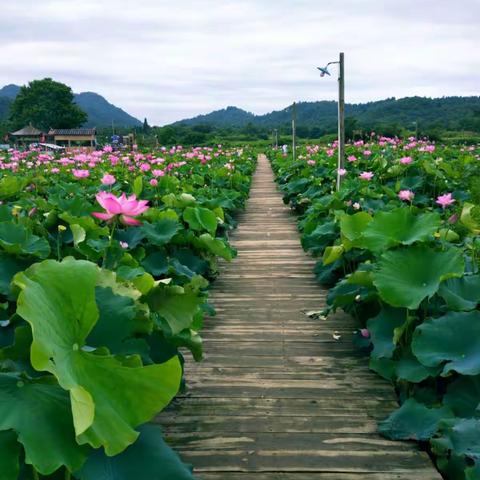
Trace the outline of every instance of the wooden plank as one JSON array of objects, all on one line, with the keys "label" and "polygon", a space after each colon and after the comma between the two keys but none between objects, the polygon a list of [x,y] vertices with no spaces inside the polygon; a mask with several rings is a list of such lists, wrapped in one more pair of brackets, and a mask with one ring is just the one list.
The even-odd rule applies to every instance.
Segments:
[{"label": "wooden plank", "polygon": [[387,416],[397,406],[392,386],[368,370],[368,359],[352,345],[353,332],[358,326],[350,316],[339,313],[325,320],[311,318],[304,313],[324,309],[327,292],[317,285],[313,271],[316,261],[302,251],[294,217],[276,189],[271,170],[265,157],[260,157],[246,212],[239,217],[240,226],[231,239],[239,254],[231,264],[221,263],[219,279],[213,284],[210,300],[218,315],[206,319],[203,333],[205,357],[203,362],[197,363],[186,353],[186,370],[187,388],[156,421],[162,424],[167,439],[180,453],[184,460],[193,464],[199,480],[437,480],[441,478],[424,452],[414,443],[389,441],[377,434],[377,422]]}]

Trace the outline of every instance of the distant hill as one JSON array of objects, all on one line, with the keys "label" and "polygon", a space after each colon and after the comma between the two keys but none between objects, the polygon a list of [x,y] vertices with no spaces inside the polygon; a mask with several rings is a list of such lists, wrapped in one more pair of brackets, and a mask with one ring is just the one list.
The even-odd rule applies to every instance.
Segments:
[{"label": "distant hill", "polygon": [[15,99],[20,90],[20,86],[14,85],[15,84],[10,84],[5,86],[0,89],[0,97],[5,97],[11,100]]},{"label": "distant hill", "polygon": [[[395,124],[410,128],[414,122],[446,129],[455,130],[466,128],[466,123],[480,126],[480,96],[464,97],[454,97],[433,98],[417,97],[393,98],[360,104],[347,104],[345,108],[346,116],[355,119],[359,126],[371,126],[379,124]],[[275,128],[289,125],[291,121],[291,106],[263,115],[255,115],[239,108],[230,106],[224,109],[176,122],[171,125],[183,125],[188,126],[209,125],[217,128],[232,127],[244,127],[250,124],[258,127]],[[315,127],[326,131],[334,129],[337,119],[337,103],[333,101],[320,101],[316,102],[297,102],[297,126],[302,127]]]},{"label": "distant hill", "polygon": [[[110,103],[102,96],[93,92],[83,92],[78,94],[74,94],[75,101],[88,115],[88,119],[84,126],[87,127],[103,127],[112,126],[112,120],[116,127],[126,127],[141,126],[142,122],[129,114],[120,108]],[[0,121],[7,119],[9,114],[9,107],[20,91],[20,87],[16,85],[10,84],[0,89]]]},{"label": "distant hill", "polygon": [[75,101],[88,115],[88,119],[85,126],[92,127],[111,126],[113,121],[116,126],[130,127],[137,126],[141,126],[142,122],[130,115],[120,108],[110,103],[102,96],[93,92],[83,92],[79,94],[75,94]]},{"label": "distant hill", "polygon": [[234,127],[243,126],[250,122],[255,122],[258,117],[254,114],[233,106],[228,106],[227,108],[211,112],[212,113],[197,116],[193,118],[179,121],[172,124],[173,125],[183,124],[188,126],[199,125],[227,126]]}]

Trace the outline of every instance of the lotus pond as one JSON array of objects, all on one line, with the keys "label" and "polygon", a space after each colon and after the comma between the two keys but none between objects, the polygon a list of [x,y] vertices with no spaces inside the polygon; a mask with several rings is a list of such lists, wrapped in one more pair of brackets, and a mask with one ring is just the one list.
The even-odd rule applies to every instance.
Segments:
[{"label": "lotus pond", "polygon": [[216,276],[218,259],[232,260],[236,253],[228,244],[228,233],[235,225],[235,213],[244,206],[255,164],[254,152],[238,149],[227,150],[220,147],[185,150],[180,147],[149,152],[118,153],[107,147],[102,151],[56,156],[34,151],[0,154],[0,471],[2,480],[75,478],[81,480],[118,479],[192,479],[191,469],[184,465],[163,440],[159,426],[146,423],[158,414],[182,388],[183,364],[179,348],[186,347],[197,360],[202,356],[201,332],[204,315],[214,313],[208,302],[208,284]]},{"label": "lotus pond", "polygon": [[[401,406],[379,426],[381,433],[389,438],[421,441],[432,453],[439,469],[447,479],[480,479],[480,274],[479,270],[480,224],[480,147],[447,147],[413,139],[373,138],[368,142],[359,141],[346,147],[347,159],[345,168],[337,172],[337,145],[305,147],[294,161],[280,152],[272,151],[270,157],[285,200],[298,214],[303,247],[318,258],[315,271],[318,281],[330,289],[326,309],[319,316],[319,321],[340,307],[359,321],[355,341],[370,357],[370,368],[395,385]],[[339,192],[334,191],[337,173],[341,174],[343,182]]]}]

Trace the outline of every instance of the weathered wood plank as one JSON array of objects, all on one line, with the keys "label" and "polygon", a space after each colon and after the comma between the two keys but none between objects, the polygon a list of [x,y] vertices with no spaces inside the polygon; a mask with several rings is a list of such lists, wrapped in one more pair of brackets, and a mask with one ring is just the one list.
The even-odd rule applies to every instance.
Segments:
[{"label": "weathered wood plank", "polygon": [[204,332],[205,360],[197,364],[186,354],[187,389],[156,421],[162,424],[167,439],[180,453],[183,459],[194,464],[199,480],[437,480],[441,478],[426,455],[413,443],[388,441],[377,434],[377,423],[397,406],[392,386],[368,370],[368,359],[352,346],[352,335],[357,326],[352,318],[340,313],[325,320],[308,318],[306,311],[320,311],[324,306],[327,292],[317,285],[312,269],[316,261],[301,250],[295,219],[275,188],[272,172],[265,158],[261,157],[246,212],[239,217],[240,226],[232,236],[232,242],[238,250],[238,256],[231,264],[221,263],[219,278],[212,288],[211,301],[217,312],[217,316],[206,319]]}]

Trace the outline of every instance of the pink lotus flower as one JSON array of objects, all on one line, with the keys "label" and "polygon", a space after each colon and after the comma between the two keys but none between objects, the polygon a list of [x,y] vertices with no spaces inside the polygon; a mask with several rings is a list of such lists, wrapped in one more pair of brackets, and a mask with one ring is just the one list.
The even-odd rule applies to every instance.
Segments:
[{"label": "pink lotus flower", "polygon": [[148,201],[142,200],[137,200],[135,194],[128,197],[123,193],[120,197],[117,197],[111,193],[107,192],[101,192],[96,195],[97,202],[106,210],[106,213],[100,212],[93,212],[91,215],[102,220],[109,221],[118,215],[120,215],[120,220],[123,224],[135,226],[141,225],[141,222],[134,218],[149,209],[148,205]]},{"label": "pink lotus flower", "polygon": [[373,178],[374,174],[373,172],[363,171],[359,176],[360,179],[369,181]]},{"label": "pink lotus flower", "polygon": [[151,185],[155,187],[158,186],[158,180],[155,178],[153,178],[149,181],[150,185]]},{"label": "pink lotus flower", "polygon": [[89,170],[81,169],[73,169],[72,172],[75,178],[85,178],[89,177],[90,174]]},{"label": "pink lotus flower", "polygon": [[360,333],[362,337],[366,338],[370,338],[370,333],[368,329],[366,328],[362,328],[361,330],[360,328]]},{"label": "pink lotus flower", "polygon": [[373,153],[369,150],[364,150],[363,153],[364,156],[369,156]]},{"label": "pink lotus flower", "polygon": [[109,174],[104,174],[101,180],[101,183],[104,185],[112,185],[116,182],[116,178],[113,175]]},{"label": "pink lotus flower", "polygon": [[398,198],[403,201],[407,201],[411,202],[415,196],[413,192],[409,190],[400,190],[398,194]]},{"label": "pink lotus flower", "polygon": [[359,210],[361,207],[360,203],[356,202],[354,203],[352,204],[354,205],[352,205],[355,210]]},{"label": "pink lotus flower", "polygon": [[354,162],[358,159],[353,155],[349,155],[347,158],[348,161],[350,162]]},{"label": "pink lotus flower", "polygon": [[413,159],[411,157],[407,156],[408,157],[403,157],[399,160],[401,164],[407,165],[413,162]]},{"label": "pink lotus flower", "polygon": [[441,195],[437,197],[436,203],[442,206],[443,210],[444,209],[455,202],[455,199],[453,198],[451,193],[446,193],[448,194]]},{"label": "pink lotus flower", "polygon": [[307,163],[308,165],[313,166],[317,163],[316,162],[315,160],[308,160]]},{"label": "pink lotus flower", "polygon": [[450,224],[454,224],[459,220],[459,216],[456,214],[451,215],[448,219],[448,221]]},{"label": "pink lotus flower", "polygon": [[347,171],[346,169],[342,168],[341,168],[337,170],[337,172],[339,176],[343,176],[346,175]]}]

